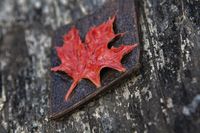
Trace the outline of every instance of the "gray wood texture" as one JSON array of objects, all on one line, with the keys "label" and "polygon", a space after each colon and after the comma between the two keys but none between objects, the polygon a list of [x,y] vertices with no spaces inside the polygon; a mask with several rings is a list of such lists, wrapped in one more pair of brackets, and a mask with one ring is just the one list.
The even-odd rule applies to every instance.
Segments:
[{"label": "gray wood texture", "polygon": [[142,66],[138,77],[131,77],[127,79],[115,89],[102,96],[97,100],[91,102],[71,115],[64,121],[52,121],[48,120],[49,102],[50,80],[49,73],[50,61],[51,37],[54,30],[61,25],[72,22],[93,12],[103,4],[106,0],[64,0],[56,1],[52,0],[36,1],[32,0],[28,1],[21,0],[17,1],[11,0],[1,0],[0,3],[0,132],[14,132],[19,133],[23,132],[27,133],[31,132],[54,133],[83,133],[97,132],[112,133],[143,133],[196,133],[200,132],[200,51],[200,1],[196,0],[138,0],[138,12],[142,50],[141,59]]}]

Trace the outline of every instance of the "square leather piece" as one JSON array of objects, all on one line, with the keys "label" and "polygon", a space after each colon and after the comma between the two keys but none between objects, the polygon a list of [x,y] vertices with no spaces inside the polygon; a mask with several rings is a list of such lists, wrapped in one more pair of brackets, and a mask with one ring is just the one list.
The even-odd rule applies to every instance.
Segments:
[{"label": "square leather piece", "polygon": [[110,44],[108,44],[117,47],[121,44],[127,45],[131,44],[138,43],[138,46],[132,51],[128,54],[123,57],[122,61],[122,65],[126,67],[126,72],[121,73],[113,69],[106,68],[101,71],[101,87],[97,89],[93,83],[86,79],[81,80],[73,91],[68,101],[64,101],[64,97],[67,91],[70,87],[73,81],[71,77],[66,74],[58,72],[51,72],[51,85],[50,104],[51,108],[50,113],[50,119],[56,119],[61,118],[66,116],[70,113],[77,109],[84,104],[95,97],[102,92],[111,89],[113,85],[120,83],[121,80],[140,68],[139,61],[140,49],[138,34],[138,30],[136,13],[134,0],[110,0],[100,9],[93,14],[88,16],[73,23],[68,25],[63,26],[56,30],[55,34],[53,38],[53,42],[51,58],[51,67],[57,66],[61,63],[57,55],[55,48],[57,46],[62,46],[63,42],[63,35],[69,31],[72,26],[75,26],[79,31],[82,40],[84,41],[85,36],[88,31],[90,27],[95,26],[107,21],[112,16],[116,15],[116,19],[114,23],[114,32],[117,33],[127,32],[124,36],[117,39]]}]

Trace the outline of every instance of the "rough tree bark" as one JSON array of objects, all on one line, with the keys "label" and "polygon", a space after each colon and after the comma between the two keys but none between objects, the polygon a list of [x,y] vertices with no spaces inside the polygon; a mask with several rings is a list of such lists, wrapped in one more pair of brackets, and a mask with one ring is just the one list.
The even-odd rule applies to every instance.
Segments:
[{"label": "rough tree bark", "polygon": [[142,49],[141,60],[142,65],[140,73],[137,77],[131,77],[112,91],[103,96],[97,100],[93,101],[74,113],[66,120],[61,122],[49,121],[47,116],[49,107],[48,99],[49,87],[49,73],[50,63],[49,58],[51,46],[51,36],[54,30],[61,25],[78,19],[93,11],[98,7],[104,3],[104,0],[96,0],[92,2],[88,0],[64,0],[60,1],[48,0],[32,2],[32,0],[27,2],[23,1],[3,0],[0,3],[0,132],[46,132],[50,133],[59,132],[104,132],[108,133],[113,132],[140,132],[149,132],[154,133],[158,132],[183,133],[196,133],[200,131],[200,65],[200,44],[200,2],[197,0],[190,0],[186,1],[182,0],[144,0],[138,1],[140,28],[140,33]]}]

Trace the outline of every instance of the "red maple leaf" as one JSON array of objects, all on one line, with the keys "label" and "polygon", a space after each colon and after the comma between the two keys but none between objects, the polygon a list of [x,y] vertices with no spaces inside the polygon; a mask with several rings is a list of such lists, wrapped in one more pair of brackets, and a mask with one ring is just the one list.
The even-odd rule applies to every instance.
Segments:
[{"label": "red maple leaf", "polygon": [[74,89],[80,80],[84,78],[89,80],[96,85],[97,88],[100,87],[100,72],[103,68],[107,67],[115,69],[121,72],[125,72],[126,68],[122,66],[121,61],[122,57],[126,54],[132,51],[137,45],[138,44],[128,45],[122,45],[118,48],[112,47],[109,50],[108,45],[108,43],[117,36],[122,35],[123,35],[123,33],[117,34],[114,33],[113,28],[113,23],[115,19],[115,16],[114,16],[106,22],[97,26],[90,28],[90,29],[87,34],[84,43],[81,41],[78,30],[74,27],[66,34],[63,37],[63,39],[64,43],[62,47],[58,47],[56,48],[57,54],[60,60],[61,60],[61,64],[60,65],[50,69],[53,71],[62,71],[69,75],[69,76],[73,78],[73,82],[66,95],[65,96],[65,101],[67,100]]}]

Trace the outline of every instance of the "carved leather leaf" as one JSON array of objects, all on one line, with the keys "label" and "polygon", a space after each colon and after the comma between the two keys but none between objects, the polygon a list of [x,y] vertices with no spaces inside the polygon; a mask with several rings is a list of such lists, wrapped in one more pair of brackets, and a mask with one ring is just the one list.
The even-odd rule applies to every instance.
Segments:
[{"label": "carved leather leaf", "polygon": [[113,23],[116,17],[114,16],[106,22],[94,27],[91,27],[87,34],[86,33],[85,42],[81,41],[78,30],[74,27],[66,34],[63,37],[63,43],[64,43],[62,47],[56,47],[57,55],[61,61],[60,65],[50,69],[55,72],[58,71],[62,71],[69,75],[73,79],[73,83],[67,92],[64,99],[67,101],[70,95],[78,83],[82,79],[88,79],[95,84],[97,88],[101,86],[100,79],[100,72],[103,68],[107,67],[115,69],[121,72],[123,72],[127,69],[121,64],[121,60],[124,55],[132,51],[138,44],[125,45],[121,45],[118,48],[112,47],[109,50],[108,46],[109,42],[119,35],[123,35],[123,33],[119,34],[115,34],[113,30]]}]

